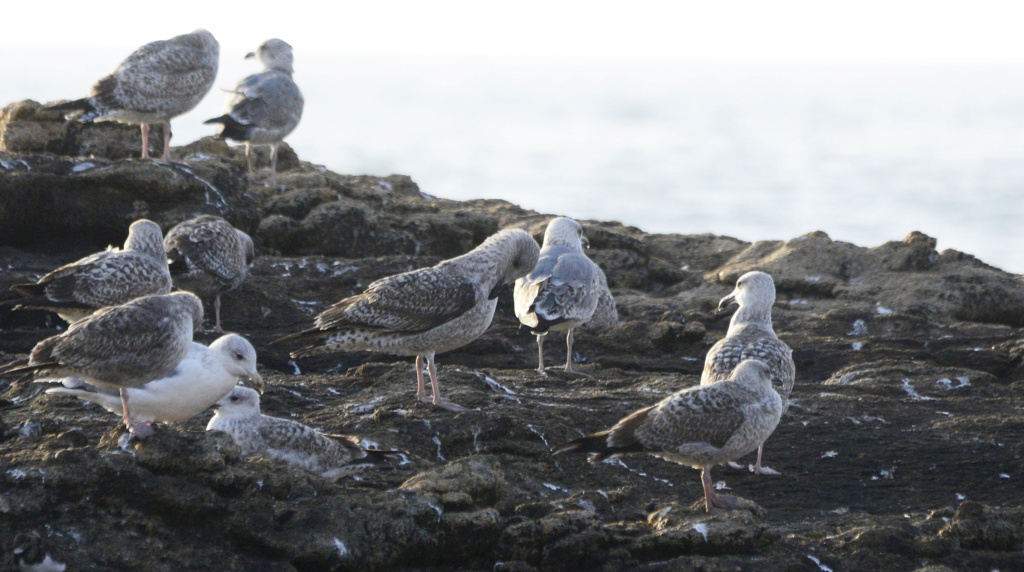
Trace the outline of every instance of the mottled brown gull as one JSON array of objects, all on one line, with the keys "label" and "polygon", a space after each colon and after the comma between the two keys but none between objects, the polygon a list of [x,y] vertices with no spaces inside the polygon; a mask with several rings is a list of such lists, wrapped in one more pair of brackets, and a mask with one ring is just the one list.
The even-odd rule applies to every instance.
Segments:
[{"label": "mottled brown gull", "polygon": [[68,322],[73,322],[91,314],[99,308],[122,304],[141,296],[170,293],[172,282],[162,241],[163,237],[160,227],[151,221],[142,218],[131,225],[123,249],[111,248],[63,266],[40,278],[35,284],[15,284],[10,289],[26,299],[17,301],[19,307],[54,311]]},{"label": "mottled brown gull", "polygon": [[228,102],[224,115],[203,122],[207,124],[217,123],[221,125],[217,137],[245,142],[247,166],[250,181],[253,175],[250,146],[267,144],[271,145],[271,169],[270,186],[276,185],[276,166],[279,143],[296,128],[301,118],[304,102],[302,94],[293,79],[293,61],[292,46],[279,39],[270,39],[262,43],[255,52],[247,53],[246,58],[258,58],[265,68],[263,72],[247,76],[236,85]]},{"label": "mottled brown gull", "polygon": [[[371,284],[365,292],[340,301],[317,316],[314,328],[279,339],[272,343],[302,340],[313,343],[292,353],[293,358],[342,351],[369,350],[416,357],[417,398],[456,412],[466,409],[440,396],[434,356],[464,346],[479,337],[491,325],[500,288],[531,272],[539,257],[539,247],[530,235],[521,230],[505,229],[493,235],[472,251],[434,266],[383,278]],[[425,361],[433,388],[433,398],[426,397],[423,375]]]},{"label": "mottled brown gull", "polygon": [[128,389],[169,375],[187,354],[191,346],[193,329],[202,322],[203,311],[201,301],[191,293],[176,292],[170,294],[141,297],[122,305],[104,308],[89,316],[72,324],[65,333],[42,340],[34,347],[27,362],[12,363],[0,369],[0,375],[31,374],[38,378],[47,377],[57,378],[76,377],[95,387],[119,390],[126,427],[142,439],[153,433],[148,424],[133,422],[130,414]]},{"label": "mottled brown gull", "polygon": [[[241,377],[247,377],[262,393],[263,381],[256,368],[257,356],[255,349],[244,337],[230,333],[215,340],[209,347],[193,341],[186,356],[169,375],[127,390],[134,421],[170,423],[185,421],[206,410],[231,391]],[[85,401],[92,402],[117,415],[124,415],[118,391],[91,386],[74,378],[64,378],[62,387],[47,389],[46,394],[71,395]]]},{"label": "mottled brown gull", "polygon": [[121,63],[115,71],[99,80],[93,87],[89,97],[52,106],[54,110],[84,112],[77,118],[82,121],[109,120],[142,125],[142,159],[149,158],[148,143],[150,124],[163,123],[164,141],[162,161],[169,162],[170,120],[194,108],[211,88],[217,73],[219,61],[219,44],[210,32],[200,29],[188,34],[149,43],[139,48]]},{"label": "mottled brown gull", "polygon": [[538,354],[538,372],[544,373],[543,346],[544,337],[551,331],[567,331],[567,352],[564,372],[573,373],[572,364],[573,330],[592,318],[599,300],[599,269],[582,251],[589,243],[583,234],[583,228],[577,221],[567,218],[556,218],[549,223],[546,229],[537,265],[528,275],[515,281],[514,306],[516,317],[537,336]]},{"label": "mottled brown gull", "polygon": [[[775,287],[771,275],[756,271],[747,273],[740,277],[734,290],[719,302],[719,311],[734,302],[739,306],[732,318],[725,338],[716,343],[707,354],[700,385],[709,385],[728,379],[734,368],[743,360],[756,359],[769,365],[772,378],[780,381],[779,393],[783,401],[783,411],[788,410],[789,399],[795,379],[795,366],[790,348],[776,336],[772,326],[771,312],[775,299]],[[761,464],[763,451],[763,441],[758,447],[757,461],[749,470],[758,474],[780,474],[774,470]]]},{"label": "mottled brown gull", "polygon": [[67,568],[66,560],[62,551],[51,542],[42,538],[35,532],[18,534],[14,539],[11,549],[12,558],[20,572],[64,572]]},{"label": "mottled brown gull", "polygon": [[553,450],[555,454],[566,452],[593,453],[589,460],[593,462],[628,454],[649,454],[674,462],[701,469],[706,511],[713,512],[746,508],[739,499],[716,494],[711,477],[711,467],[749,454],[774,431],[781,417],[783,406],[781,396],[773,389],[769,365],[755,360],[746,360],[736,367],[729,379],[709,386],[692,387],[675,393],[655,405],[637,411],[619,421],[614,427],[558,446]]},{"label": "mottled brown gull", "polygon": [[249,236],[220,217],[209,215],[203,215],[178,224],[169,231],[164,239],[163,246],[170,261],[170,272],[176,287],[192,292],[201,297],[214,296],[215,324],[214,333],[223,333],[220,318],[220,297],[222,293],[236,288],[244,281],[254,257],[254,244]]},{"label": "mottled brown gull", "polygon": [[378,464],[398,454],[370,449],[361,446],[358,438],[352,436],[323,434],[305,425],[289,420],[261,415],[259,396],[256,391],[243,387],[236,387],[215,405],[215,414],[206,427],[206,431],[221,431],[227,433],[246,454],[281,460],[327,478],[337,478],[369,465]]}]

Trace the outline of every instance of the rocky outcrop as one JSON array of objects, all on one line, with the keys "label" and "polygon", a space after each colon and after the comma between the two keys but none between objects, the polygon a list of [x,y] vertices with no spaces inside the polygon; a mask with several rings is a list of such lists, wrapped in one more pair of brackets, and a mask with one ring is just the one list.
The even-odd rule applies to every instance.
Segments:
[{"label": "rocky outcrop", "polygon": [[[317,312],[379,278],[464,253],[499,228],[514,225],[540,238],[549,216],[495,200],[457,202],[424,195],[408,176],[339,176],[282,150],[277,188],[246,183],[243,153],[211,138],[171,150],[179,166],[136,160],[138,129],[111,124],[67,125],[27,101],[4,108],[0,122],[0,299],[13,297],[6,289],[110,243],[121,243],[129,222],[144,215],[165,228],[198,213],[220,214],[255,237],[259,255],[245,284],[223,297],[224,326],[254,341],[268,386],[264,412],[405,451],[402,461],[331,483],[277,461],[245,458],[225,435],[204,433],[205,417],[162,428],[147,442],[127,442],[112,414],[67,398],[44,395],[36,384],[0,378],[0,545],[7,549],[16,533],[36,529],[66,552],[74,569],[136,569],[317,570],[472,569],[931,570],[1016,569],[1023,544],[1024,468],[1016,445],[1024,426],[1024,286],[1020,279],[956,251],[936,252],[934,239],[913,231],[903,240],[867,248],[833,240],[820,231],[790,240],[751,243],[712,235],[654,235],[613,222],[585,221],[593,259],[603,267],[617,300],[620,322],[604,330],[581,330],[573,345],[586,378],[536,374],[533,336],[518,332],[509,292],[501,295],[494,324],[478,341],[438,358],[446,393],[471,409],[458,415],[415,402],[415,376],[407,358],[361,353],[295,361],[267,341],[308,326]],[[715,309],[738,275],[755,268],[773,274],[779,291],[774,314],[776,332],[793,348],[798,373],[791,406],[764,453],[779,478],[716,467],[716,486],[763,506],[763,511],[710,516],[692,507],[702,496],[698,471],[645,457],[593,464],[580,457],[551,457],[550,446],[608,426],[628,413],[698,381],[705,353],[728,326]],[[0,306],[0,363],[20,356],[64,325],[52,315]]]}]

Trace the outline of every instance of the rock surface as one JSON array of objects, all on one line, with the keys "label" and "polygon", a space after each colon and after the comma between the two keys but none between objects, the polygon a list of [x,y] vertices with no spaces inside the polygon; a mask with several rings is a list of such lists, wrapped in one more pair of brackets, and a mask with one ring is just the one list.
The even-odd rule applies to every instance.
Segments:
[{"label": "rock surface", "polygon": [[[518,333],[509,293],[502,294],[493,326],[480,340],[438,359],[447,394],[472,409],[459,416],[415,401],[415,374],[408,359],[362,352],[295,362],[267,341],[308,326],[314,314],[381,277],[466,252],[500,227],[517,226],[540,238],[549,216],[496,200],[457,202],[425,196],[409,177],[343,176],[283,152],[277,189],[246,183],[243,153],[211,138],[171,150],[180,167],[133,160],[138,132],[111,124],[79,127],[82,136],[68,137],[63,123],[23,101],[0,114],[0,299],[14,297],[6,289],[122,238],[130,221],[145,215],[165,228],[202,211],[221,215],[256,238],[259,256],[246,283],[223,299],[226,328],[247,336],[257,348],[268,390],[261,403],[265,412],[407,452],[406,461],[331,483],[273,460],[245,459],[225,435],[203,432],[208,416],[160,428],[150,441],[126,442],[115,417],[97,407],[42,393],[40,385],[0,379],[0,543],[6,555],[16,533],[35,530],[63,549],[74,569],[223,570],[632,570],[1011,570],[1019,568],[1024,537],[1024,460],[1018,450],[1024,423],[1024,282],[955,250],[935,252],[935,240],[919,233],[871,249],[836,241],[819,232],[788,240],[750,243],[711,235],[653,235],[613,222],[584,221],[594,260],[604,268],[618,303],[620,323],[599,331],[583,330],[574,341],[588,379],[536,373],[533,337]],[[713,475],[720,486],[763,507],[764,512],[709,516],[690,507],[702,495],[697,471],[648,457],[590,465],[581,457],[551,457],[550,446],[608,426],[629,412],[697,382],[706,351],[728,327],[714,309],[738,275],[755,268],[772,273],[780,292],[774,313],[776,331],[793,349],[798,372],[792,405],[766,449],[766,462],[782,476],[756,476],[720,466]],[[36,342],[66,327],[53,315],[0,307],[0,363],[25,355]]]}]

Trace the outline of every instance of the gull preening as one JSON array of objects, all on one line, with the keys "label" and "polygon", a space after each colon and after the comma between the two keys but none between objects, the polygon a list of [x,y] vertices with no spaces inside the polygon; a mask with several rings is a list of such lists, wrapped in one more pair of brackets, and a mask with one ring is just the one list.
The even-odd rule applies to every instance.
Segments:
[{"label": "gull preening", "polygon": [[334,479],[370,465],[378,464],[398,454],[364,448],[357,437],[324,434],[300,423],[261,414],[259,394],[251,389],[243,387],[237,387],[215,404],[215,415],[207,425],[206,431],[221,431],[229,434],[237,445],[246,453],[284,461],[324,477]]},{"label": "gull preening", "polygon": [[193,109],[212,87],[219,65],[219,44],[210,32],[200,29],[191,33],[149,43],[139,48],[121,63],[115,71],[99,80],[93,87],[89,97],[51,106],[53,110],[69,112],[83,112],[76,118],[81,121],[109,120],[140,125],[142,134],[142,159],[149,158],[148,145],[150,124],[163,123],[164,143],[161,161],[170,162],[169,145],[171,135],[170,120]]},{"label": "gull preening", "polygon": [[[405,356],[416,356],[417,398],[458,413],[466,408],[441,397],[434,360],[435,354],[457,349],[477,339],[491,325],[500,288],[528,274],[536,265],[540,249],[532,237],[522,230],[505,229],[493,235],[469,253],[440,263],[433,267],[415,270],[377,280],[362,293],[340,301],[317,316],[313,328],[278,339],[273,342],[305,341],[309,345],[292,352],[293,358],[344,351],[370,350]],[[433,391],[432,397],[426,396],[423,375],[424,362],[428,369]]]},{"label": "gull preening", "polygon": [[568,442],[555,448],[554,454],[566,452],[591,453],[590,462],[632,454],[649,454],[674,462],[700,469],[707,513],[747,508],[736,498],[715,494],[711,473],[712,466],[736,459],[753,451],[774,431],[781,417],[783,408],[782,399],[772,386],[770,366],[755,360],[745,360],[736,367],[728,379],[714,384],[688,388],[671,395],[655,405],[641,409],[622,419],[611,429]]},{"label": "gull preening", "polygon": [[170,293],[172,282],[164,249],[162,231],[156,223],[142,218],[131,225],[123,249],[112,247],[51,271],[34,283],[13,285],[10,289],[25,299],[14,301],[22,308],[51,310],[70,323],[81,319],[104,307],[122,304],[142,296]]},{"label": "gull preening", "polygon": [[253,174],[251,154],[251,145],[271,145],[271,169],[270,186],[276,185],[276,166],[279,143],[296,128],[301,118],[304,102],[302,94],[293,79],[293,61],[292,46],[279,39],[270,39],[262,43],[255,52],[251,52],[244,57],[259,59],[264,68],[261,73],[249,75],[238,83],[232,91],[224,115],[203,122],[207,124],[217,123],[221,125],[216,137],[245,142],[248,175],[251,181]]},{"label": "gull preening", "polygon": [[203,311],[201,301],[193,294],[186,292],[141,297],[122,305],[104,308],[89,316],[70,325],[66,332],[46,339],[36,344],[26,362],[15,362],[0,368],[0,375],[31,374],[38,378],[54,378],[75,377],[98,388],[118,391],[122,403],[124,424],[141,439],[151,435],[153,429],[147,424],[133,421],[130,413],[128,389],[168,376],[187,354],[191,346],[193,329],[202,323]]},{"label": "gull preening", "polygon": [[[133,421],[169,423],[185,421],[205,411],[230,392],[242,377],[248,378],[261,393],[264,388],[263,380],[256,368],[257,357],[255,348],[244,338],[234,333],[219,338],[208,346],[193,341],[186,356],[169,375],[127,390]],[[48,389],[47,394],[72,395],[84,401],[95,403],[114,414],[123,415],[122,403],[118,391],[93,386],[74,378],[66,378],[62,382],[65,386]]]},{"label": "gull preening", "polygon": [[[783,411],[788,410],[789,399],[795,379],[795,364],[792,357],[792,350],[775,335],[770,314],[775,301],[775,286],[771,276],[763,272],[755,271],[746,273],[739,278],[733,291],[719,302],[720,311],[730,304],[738,304],[738,308],[732,317],[726,337],[719,341],[708,351],[700,382],[703,387],[729,378],[732,372],[743,360],[754,359],[764,362],[770,367],[772,378],[780,381],[778,392],[783,400]],[[774,470],[761,464],[763,451],[763,440],[758,446],[757,461],[749,470],[758,474],[780,474]]]},{"label": "gull preening", "polygon": [[203,215],[178,224],[167,233],[162,246],[170,260],[170,273],[176,286],[202,297],[214,296],[215,324],[214,333],[223,334],[220,317],[220,297],[222,293],[236,288],[244,281],[254,257],[254,244],[248,234],[234,227],[224,219],[211,215]]},{"label": "gull preening", "polygon": [[564,372],[573,373],[572,360],[573,332],[575,328],[591,319],[597,307],[599,296],[599,268],[583,253],[583,248],[590,245],[583,233],[583,228],[577,221],[567,218],[557,218],[548,223],[536,267],[526,276],[515,281],[514,305],[516,317],[537,336],[538,354],[538,372],[544,373],[543,345],[544,337],[551,331],[567,331],[567,352]]}]

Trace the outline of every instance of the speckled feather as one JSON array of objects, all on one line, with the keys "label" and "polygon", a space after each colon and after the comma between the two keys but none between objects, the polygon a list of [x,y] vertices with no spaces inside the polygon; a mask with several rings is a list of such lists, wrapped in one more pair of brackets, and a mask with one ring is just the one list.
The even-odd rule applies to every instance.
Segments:
[{"label": "speckled feather", "polygon": [[90,101],[95,109],[96,119],[113,119],[132,123],[166,121],[194,108],[210,89],[216,76],[219,62],[219,43],[207,30],[197,30],[171,39],[152,42],[141,47],[124,60],[114,72],[98,81],[92,89]]},{"label": "speckled feather", "polygon": [[780,381],[782,385],[777,389],[787,405],[795,379],[795,366],[790,348],[776,336],[771,324],[771,310],[775,297],[774,285],[769,275],[759,272],[744,274],[737,282],[737,289],[724,300],[735,299],[740,302],[740,307],[732,317],[727,335],[713,346],[707,354],[700,385],[708,385],[727,379],[738,364],[745,359],[756,359],[765,363],[770,367],[772,377]]},{"label": "speckled feather", "polygon": [[711,466],[738,458],[754,450],[773,432],[782,415],[782,399],[771,385],[768,365],[755,361],[748,361],[735,370],[728,380],[708,386],[693,387],[677,392],[653,406],[639,410],[623,419],[609,430],[578,439],[557,448],[556,452],[578,451],[596,453],[593,462],[616,455],[647,453],[693,467]]},{"label": "speckled feather", "polygon": [[104,388],[134,387],[168,375],[187,354],[191,345],[194,326],[202,322],[202,305],[198,298],[188,292],[176,292],[171,294],[142,297],[122,305],[105,308],[71,325],[67,331],[39,342],[32,350],[27,366],[4,367],[3,374],[33,373],[38,377],[78,377],[93,385]]},{"label": "speckled feather", "polygon": [[12,290],[27,298],[22,304],[25,308],[39,308],[52,309],[69,321],[77,320],[102,307],[122,304],[141,296],[170,293],[172,284],[162,243],[162,231],[153,221],[142,219],[132,224],[123,250],[113,249],[94,254],[56,269],[38,280],[35,284],[12,285]]},{"label": "speckled feather", "polygon": [[599,266],[596,266],[598,277],[598,300],[596,308],[591,318],[582,326],[586,329],[598,330],[598,331],[610,328],[618,323],[618,316],[616,304],[613,296],[609,289],[605,274]]},{"label": "speckled feather", "polygon": [[325,477],[337,477],[366,465],[380,462],[383,458],[383,453],[366,449],[359,445],[359,439],[351,436],[322,434],[305,425],[289,420],[267,416],[260,413],[258,393],[248,388],[237,387],[218,403],[215,415],[206,426],[208,431],[222,431],[229,434],[246,454],[282,460]]},{"label": "speckled feather", "polygon": [[535,241],[522,230],[503,230],[467,254],[442,262],[435,266],[388,277],[372,283],[365,292],[339,302],[316,317],[315,328],[279,339],[275,343],[294,340],[325,340],[292,352],[295,357],[342,351],[364,350],[383,351],[398,355],[420,355],[425,353],[450,351],[475,339],[491,324],[497,299],[491,295],[499,286],[527,273],[536,263],[539,249]]},{"label": "speckled feather", "polygon": [[167,233],[163,246],[172,261],[171,273],[176,286],[203,296],[211,296],[236,288],[244,281],[253,258],[253,244],[251,238],[220,217],[209,215],[203,215],[178,224]]}]

